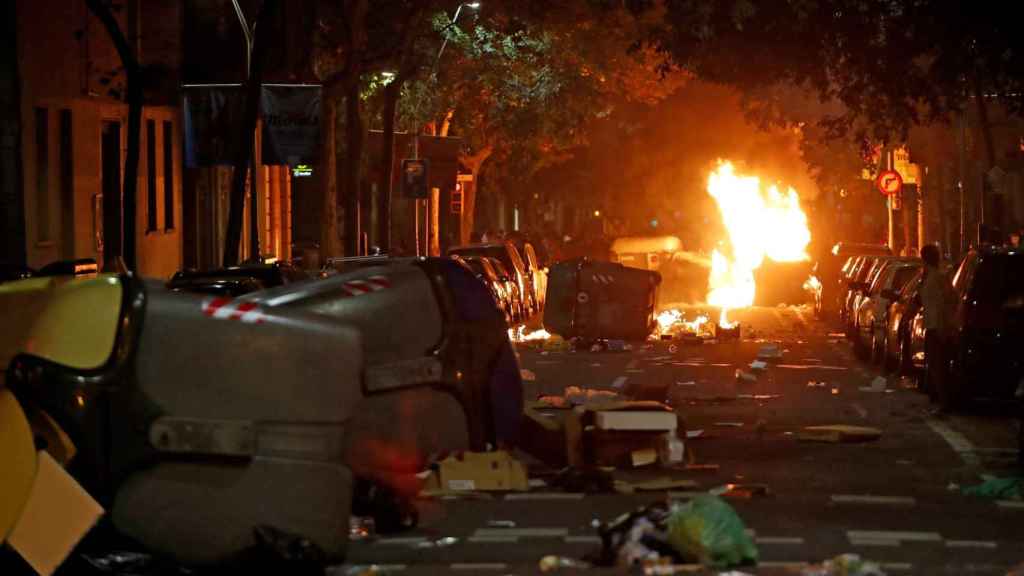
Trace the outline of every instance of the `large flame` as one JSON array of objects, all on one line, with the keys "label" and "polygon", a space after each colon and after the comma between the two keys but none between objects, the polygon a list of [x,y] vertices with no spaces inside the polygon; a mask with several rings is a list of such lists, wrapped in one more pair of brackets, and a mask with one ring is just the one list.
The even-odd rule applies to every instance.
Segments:
[{"label": "large flame", "polygon": [[774,184],[763,191],[759,177],[737,174],[731,162],[721,162],[716,171],[709,176],[707,191],[715,199],[728,235],[731,257],[716,249],[713,253],[709,285],[708,303],[722,308],[719,324],[727,328],[734,326],[727,318],[727,310],[753,305],[756,291],[754,272],[766,258],[779,262],[794,262],[808,260],[807,247],[811,238],[806,216],[800,207],[798,194],[790,187],[783,194]]},{"label": "large flame", "polygon": [[686,320],[683,312],[677,309],[668,309],[659,313],[656,317],[660,334],[669,334],[679,331],[700,335],[709,320],[708,316],[701,314],[697,316],[694,320]]}]

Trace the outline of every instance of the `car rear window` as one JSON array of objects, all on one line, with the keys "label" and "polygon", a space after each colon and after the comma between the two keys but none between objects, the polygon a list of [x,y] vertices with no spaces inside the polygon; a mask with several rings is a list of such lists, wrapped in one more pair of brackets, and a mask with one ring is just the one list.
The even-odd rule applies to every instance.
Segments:
[{"label": "car rear window", "polygon": [[1001,254],[991,254],[984,257],[978,265],[971,290],[972,299],[976,300],[981,304],[989,304],[1001,307],[1006,301],[1024,296],[1024,254],[1017,255]]},{"label": "car rear window", "polygon": [[449,251],[450,256],[453,254],[465,257],[490,257],[495,258],[502,262],[508,268],[512,269],[512,261],[508,250],[502,246],[485,246],[483,247],[476,247],[456,248]]}]

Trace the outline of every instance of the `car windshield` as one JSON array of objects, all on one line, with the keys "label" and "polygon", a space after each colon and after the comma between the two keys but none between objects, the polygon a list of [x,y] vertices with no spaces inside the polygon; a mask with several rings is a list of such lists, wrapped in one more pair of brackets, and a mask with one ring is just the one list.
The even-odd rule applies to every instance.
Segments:
[{"label": "car windshield", "polygon": [[481,246],[473,246],[459,247],[449,250],[449,255],[458,255],[464,257],[488,257],[497,259],[509,269],[513,268],[513,261],[506,246],[502,245],[485,245]]}]

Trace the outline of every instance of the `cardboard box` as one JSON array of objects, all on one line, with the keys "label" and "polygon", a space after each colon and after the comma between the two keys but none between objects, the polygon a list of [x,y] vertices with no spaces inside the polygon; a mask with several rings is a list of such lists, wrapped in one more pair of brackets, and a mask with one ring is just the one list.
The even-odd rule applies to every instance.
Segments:
[{"label": "cardboard box", "polygon": [[469,452],[462,453],[459,458],[452,456],[438,463],[437,468],[428,479],[424,489],[428,491],[525,491],[529,489],[528,479],[525,466],[505,451],[496,451],[483,453]]}]

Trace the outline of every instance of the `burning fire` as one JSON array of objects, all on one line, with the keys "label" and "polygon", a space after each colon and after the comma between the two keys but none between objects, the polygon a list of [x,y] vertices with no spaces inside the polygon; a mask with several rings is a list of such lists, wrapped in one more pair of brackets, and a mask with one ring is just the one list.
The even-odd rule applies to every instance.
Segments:
[{"label": "burning fire", "polygon": [[812,275],[805,281],[803,285],[803,289],[810,292],[815,293],[820,292],[822,288],[822,284],[816,276]]},{"label": "burning fire", "polygon": [[709,176],[707,191],[715,199],[728,234],[731,251],[730,258],[715,248],[713,253],[709,285],[708,303],[722,308],[719,323],[724,328],[731,328],[736,325],[728,320],[727,313],[729,309],[746,307],[753,304],[756,290],[754,271],[759,268],[765,258],[780,262],[795,262],[809,259],[806,249],[811,239],[806,216],[800,207],[798,194],[790,187],[784,194],[774,184],[763,191],[759,177],[737,174],[731,162],[721,162],[717,170]]},{"label": "burning fire", "polygon": [[511,342],[525,342],[543,340],[548,340],[553,336],[544,329],[539,329],[526,334],[524,325],[516,328],[510,328],[508,331],[508,336]]},{"label": "burning fire", "polygon": [[704,326],[708,323],[709,317],[703,314],[698,316],[693,320],[687,321],[681,311],[677,309],[665,310],[658,314],[656,318],[659,328],[659,333],[666,334],[679,327],[681,331],[689,332],[695,334],[699,334]]}]

